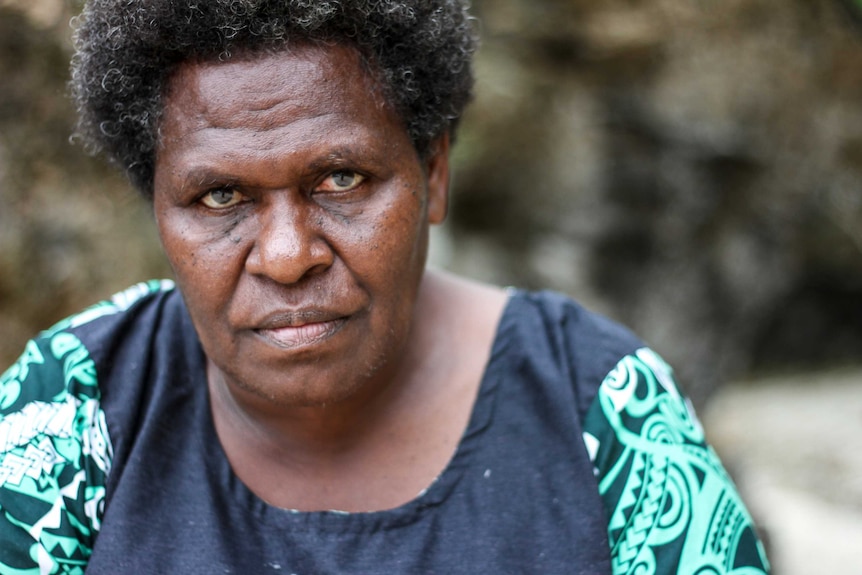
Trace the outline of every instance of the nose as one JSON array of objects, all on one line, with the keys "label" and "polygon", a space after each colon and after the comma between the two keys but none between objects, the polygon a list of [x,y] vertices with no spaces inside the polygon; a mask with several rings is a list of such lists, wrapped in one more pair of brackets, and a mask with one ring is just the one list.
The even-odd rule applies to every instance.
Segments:
[{"label": "nose", "polygon": [[304,278],[324,271],[330,267],[334,260],[334,253],[318,223],[308,209],[288,198],[288,194],[274,193],[272,198],[265,205],[259,214],[260,224],[255,242],[246,260],[246,270],[251,274],[268,278],[283,284],[292,284],[300,281]]}]

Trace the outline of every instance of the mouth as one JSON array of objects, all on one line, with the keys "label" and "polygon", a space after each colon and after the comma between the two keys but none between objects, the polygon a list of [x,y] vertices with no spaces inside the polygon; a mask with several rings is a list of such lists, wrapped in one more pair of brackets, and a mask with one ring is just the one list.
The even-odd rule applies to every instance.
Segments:
[{"label": "mouth", "polygon": [[295,349],[310,346],[321,342],[333,336],[341,330],[347,322],[348,317],[326,317],[305,319],[293,317],[289,318],[275,319],[268,322],[263,326],[254,330],[256,334],[271,344],[284,349]]}]

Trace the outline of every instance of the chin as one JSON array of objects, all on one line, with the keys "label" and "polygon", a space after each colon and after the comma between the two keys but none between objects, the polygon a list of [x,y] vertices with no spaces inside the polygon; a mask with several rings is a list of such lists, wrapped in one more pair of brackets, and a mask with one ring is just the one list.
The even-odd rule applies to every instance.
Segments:
[{"label": "chin", "polygon": [[365,362],[365,369],[360,371],[356,369],[331,369],[325,376],[321,376],[319,363],[309,366],[305,369],[293,369],[290,376],[256,375],[245,376],[238,374],[229,377],[230,386],[247,399],[263,408],[318,408],[332,406],[364,396],[369,397],[375,395],[380,382],[389,379],[379,377],[388,362],[383,354],[377,354],[372,361]]}]

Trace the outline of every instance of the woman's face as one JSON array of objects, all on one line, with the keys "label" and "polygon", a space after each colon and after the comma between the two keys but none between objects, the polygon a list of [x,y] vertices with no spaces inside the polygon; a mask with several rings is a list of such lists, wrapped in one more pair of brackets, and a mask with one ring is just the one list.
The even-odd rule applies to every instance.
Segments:
[{"label": "woman's face", "polygon": [[390,108],[352,50],[337,46],[325,48],[300,48],[226,62],[185,64],[172,78],[166,93],[155,172],[154,209],[161,238],[211,366],[233,391],[258,401],[287,406],[314,405],[339,401],[371,385],[383,385],[397,368],[409,338],[414,305],[425,264],[429,223],[441,222],[445,214],[448,173],[446,141],[429,160],[421,162],[397,114]]}]

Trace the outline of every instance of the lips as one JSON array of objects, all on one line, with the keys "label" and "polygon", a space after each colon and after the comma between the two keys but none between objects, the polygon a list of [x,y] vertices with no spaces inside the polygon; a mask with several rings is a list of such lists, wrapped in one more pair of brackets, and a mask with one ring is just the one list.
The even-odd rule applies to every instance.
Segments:
[{"label": "lips", "polygon": [[333,336],[346,324],[348,317],[342,314],[320,310],[303,310],[273,314],[264,319],[253,331],[273,345],[287,349],[301,348],[321,342]]}]

